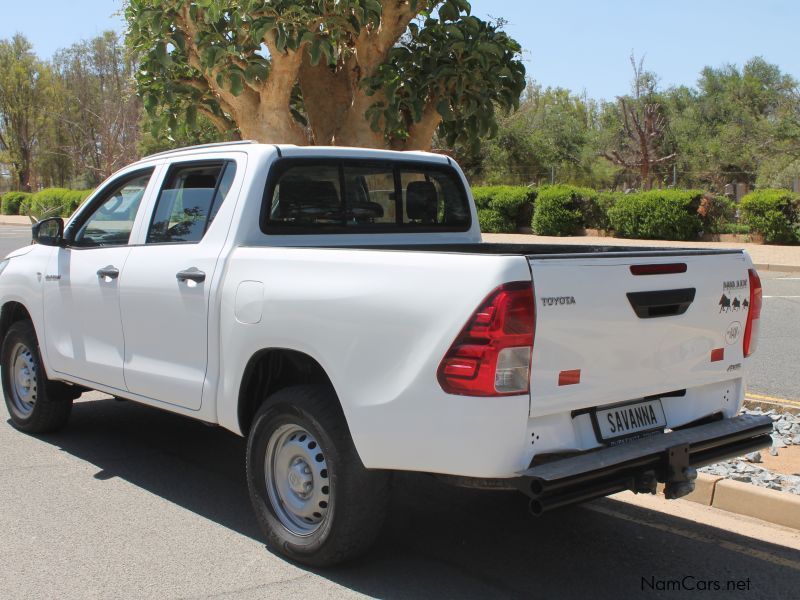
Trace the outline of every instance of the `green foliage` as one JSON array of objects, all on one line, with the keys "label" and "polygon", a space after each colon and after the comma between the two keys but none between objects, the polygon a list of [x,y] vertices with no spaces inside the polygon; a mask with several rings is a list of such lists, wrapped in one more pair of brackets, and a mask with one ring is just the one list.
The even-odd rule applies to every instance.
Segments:
[{"label": "green foliage", "polygon": [[740,214],[742,223],[748,226],[754,232],[763,235],[766,243],[790,243],[798,241],[798,229],[800,229],[800,196],[787,190],[773,189],[762,189],[748,194],[740,201]]},{"label": "green foliage", "polygon": [[478,208],[488,208],[500,212],[508,219],[521,226],[526,226],[530,219],[530,215],[533,208],[533,204],[536,199],[536,188],[526,186],[504,185],[494,185],[490,186],[480,186],[472,188],[472,194],[475,199],[475,203]]},{"label": "green foliage", "polygon": [[617,236],[629,238],[675,240],[696,240],[703,226],[697,211],[704,194],[699,190],[675,190],[665,189],[621,195],[607,213]]},{"label": "green foliage", "polygon": [[[206,0],[188,3],[183,0],[129,0],[124,11],[129,26],[127,41],[142,63],[136,77],[146,110],[152,115],[154,128],[176,130],[184,114],[191,128],[198,112],[211,118],[222,134],[238,128],[245,137],[252,135],[243,122],[243,114],[252,115],[263,102],[276,120],[287,118],[294,124],[321,128],[330,126],[307,118],[313,111],[302,91],[305,77],[319,78],[319,72],[282,59],[303,53],[311,67],[326,65],[332,81],[347,78],[346,87],[355,95],[374,96],[359,104],[365,129],[382,133],[387,142],[398,145],[413,135],[414,125],[423,121],[424,115],[437,114],[444,120],[439,131],[451,144],[458,140],[474,146],[480,136],[493,133],[495,126],[495,107],[506,110],[516,106],[525,81],[520,46],[495,24],[473,17],[468,0],[398,1],[394,0],[320,0],[301,2],[294,0]],[[331,92],[324,97],[325,104],[339,103],[343,114],[353,103],[353,98]],[[292,84],[267,85],[277,72],[283,81],[299,82],[289,94]],[[395,39],[378,39],[379,31]],[[428,139],[423,144],[429,144],[432,131],[426,130]],[[270,142],[287,140],[261,139]]]},{"label": "green foliage", "polygon": [[796,81],[777,66],[757,57],[746,62],[742,67],[727,65],[720,68],[705,67],[702,71],[696,89],[682,87],[671,90],[667,97],[671,129],[677,144],[677,169],[680,183],[703,186],[719,192],[726,183],[744,182],[753,183],[758,178],[763,185],[773,185],[776,181],[791,183],[779,173],[794,155],[800,139],[800,122],[796,117],[800,101]]},{"label": "green foliage", "polygon": [[583,205],[583,218],[585,227],[602,230],[611,230],[611,224],[608,216],[608,212],[621,194],[613,192],[601,192],[589,197]]},{"label": "green foliage", "polygon": [[4,215],[16,215],[25,214],[21,210],[26,202],[30,200],[31,194],[26,192],[10,191],[3,195],[0,204],[0,211]]},{"label": "green foliage", "polygon": [[36,193],[32,196],[30,209],[33,215],[39,218],[58,216],[69,217],[80,204],[91,192],[91,190],[72,190],[61,188],[47,188]]},{"label": "green foliage", "polygon": [[527,226],[530,220],[537,192],[535,188],[523,186],[479,186],[472,189],[473,196],[477,207],[498,214],[490,216],[484,216],[486,220],[495,224],[500,222],[507,223],[506,231],[514,231],[519,227]]},{"label": "green foliage", "polygon": [[383,96],[367,110],[373,131],[383,130],[388,139],[403,140],[410,135],[410,124],[421,120],[427,104],[433,102],[442,120],[438,133],[448,146],[460,145],[474,149],[478,148],[481,137],[493,137],[497,131],[495,108],[507,111],[518,107],[520,95],[525,86],[525,69],[519,58],[521,51],[519,44],[500,29],[498,24],[483,21],[469,14],[469,3],[463,2],[467,15],[461,15],[459,10],[445,10],[447,2],[439,6],[438,18],[426,17],[421,27],[413,23],[409,26],[408,37],[392,49],[387,60],[378,70],[375,76],[365,80],[369,95],[381,91]]},{"label": "green foliage", "polygon": [[499,211],[487,208],[478,208],[478,217],[481,231],[485,233],[514,233],[517,229],[513,220],[509,218]]},{"label": "green foliage", "polygon": [[533,232],[539,235],[546,235],[563,236],[574,235],[584,224],[583,216],[589,206],[593,206],[596,201],[597,193],[592,189],[566,185],[555,185],[540,188],[536,201],[532,224]]},{"label": "green foliage", "polygon": [[54,105],[54,88],[51,69],[47,64],[37,58],[29,41],[19,33],[10,40],[0,40],[0,146],[13,166],[14,186],[26,191],[31,189],[31,179],[35,160],[34,149],[47,125]]},{"label": "green foliage", "polygon": [[596,118],[596,104],[560,88],[544,88],[530,81],[517,111],[498,118],[498,135],[485,142],[479,152],[456,145],[458,160],[473,178],[488,183],[540,183],[549,181],[552,168],[560,179],[591,186],[605,186],[613,182],[603,161],[589,146],[593,134],[591,125]]},{"label": "green foliage", "polygon": [[68,217],[72,215],[83,202],[92,192],[94,190],[71,190],[66,194],[64,196],[64,201],[61,212],[61,216]]},{"label": "green foliage", "polygon": [[720,223],[716,229],[713,233],[720,234],[747,234],[751,233],[750,227],[746,225],[738,223]]}]

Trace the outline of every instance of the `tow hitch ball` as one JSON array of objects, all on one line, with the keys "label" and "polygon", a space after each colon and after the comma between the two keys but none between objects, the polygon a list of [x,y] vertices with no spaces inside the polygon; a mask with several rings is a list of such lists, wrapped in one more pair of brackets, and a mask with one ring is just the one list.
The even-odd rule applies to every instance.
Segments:
[{"label": "tow hitch ball", "polygon": [[697,477],[697,470],[689,465],[689,448],[688,443],[670,448],[667,452],[667,476],[665,484],[664,493],[666,499],[675,499],[680,498],[694,491],[695,487],[695,481]]}]

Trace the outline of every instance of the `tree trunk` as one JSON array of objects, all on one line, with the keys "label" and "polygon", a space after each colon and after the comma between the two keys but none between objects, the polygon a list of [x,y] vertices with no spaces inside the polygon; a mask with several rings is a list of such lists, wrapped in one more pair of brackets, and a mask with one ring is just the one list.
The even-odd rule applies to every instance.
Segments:
[{"label": "tree trunk", "polygon": [[410,126],[408,138],[392,146],[400,150],[416,150],[429,151],[432,145],[433,137],[442,121],[442,117],[435,108],[436,99],[430,99],[424,111],[420,121]]},{"label": "tree trunk", "polygon": [[28,148],[22,147],[20,150],[20,161],[14,166],[17,173],[20,190],[26,192],[32,192],[31,177],[31,154]]}]

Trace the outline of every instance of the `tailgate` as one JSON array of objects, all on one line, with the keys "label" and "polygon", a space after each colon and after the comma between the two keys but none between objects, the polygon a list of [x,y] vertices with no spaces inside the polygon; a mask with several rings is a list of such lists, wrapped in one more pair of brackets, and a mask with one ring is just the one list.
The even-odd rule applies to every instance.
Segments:
[{"label": "tailgate", "polygon": [[[748,261],[742,251],[718,251],[710,253],[684,252],[635,252],[610,255],[575,255],[568,257],[530,256],[536,306],[536,327],[531,373],[531,416],[535,416],[605,405],[742,377],[743,335],[749,302]],[[637,265],[685,265],[685,271],[662,274],[634,275],[631,267]],[[669,270],[684,270],[681,266]]]}]

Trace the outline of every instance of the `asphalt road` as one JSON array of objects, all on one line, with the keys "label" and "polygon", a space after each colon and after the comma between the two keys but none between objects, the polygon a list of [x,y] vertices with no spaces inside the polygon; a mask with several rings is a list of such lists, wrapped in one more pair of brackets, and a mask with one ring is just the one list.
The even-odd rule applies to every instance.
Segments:
[{"label": "asphalt road", "polygon": [[[4,404],[0,410],[0,598],[344,598],[366,596],[382,598],[623,598],[640,595],[650,597],[732,597],[730,592],[703,592],[704,581],[741,586],[734,596],[769,599],[796,597],[800,579],[800,534],[684,502],[660,503],[658,510],[607,498],[535,519],[527,514],[526,500],[520,495],[456,489],[423,475],[397,475],[389,521],[375,548],[362,561],[330,570],[307,570],[266,551],[250,508],[244,476],[244,441],[229,432],[131,402],[120,402],[92,392],[76,403],[68,429],[55,435],[30,436],[12,429]],[[25,239],[0,228],[0,254],[25,243]],[[775,281],[766,290],[797,284]],[[781,372],[784,379],[798,375],[791,368]],[[765,300],[767,313],[778,304]]]},{"label": "asphalt road", "polygon": [[800,272],[792,273],[782,273],[763,270],[760,274],[764,296],[760,330],[759,346],[753,357],[753,364],[747,375],[747,386],[748,392],[793,400],[800,400],[800,300]]},{"label": "asphalt road", "polygon": [[[657,503],[688,510],[678,517],[609,498],[535,518],[528,515],[522,495],[451,488],[425,475],[396,477],[389,522],[372,553],[352,565],[326,570],[308,570],[292,564],[266,551],[251,511],[244,480],[244,441],[226,431],[130,402],[102,399],[76,402],[70,426],[59,434],[36,437],[20,433],[8,423],[4,406],[0,415],[0,598],[349,598],[363,595],[380,598],[527,598],[730,597],[778,599],[796,597],[800,579],[800,533],[756,522],[684,501]],[[706,581],[743,586],[737,593],[698,592],[673,586],[695,586]]]}]

